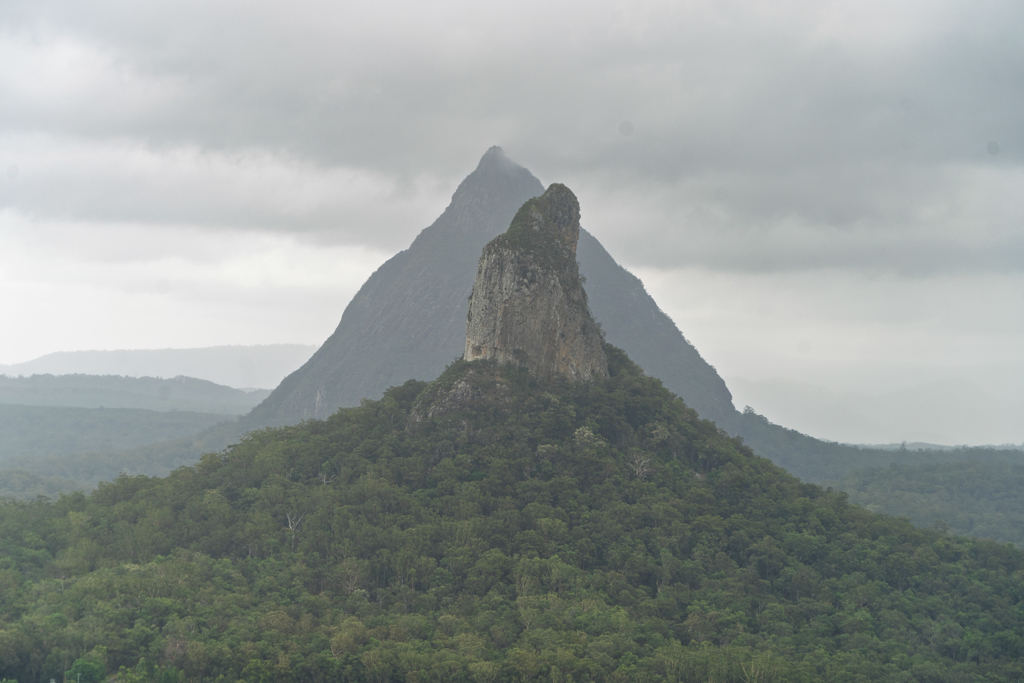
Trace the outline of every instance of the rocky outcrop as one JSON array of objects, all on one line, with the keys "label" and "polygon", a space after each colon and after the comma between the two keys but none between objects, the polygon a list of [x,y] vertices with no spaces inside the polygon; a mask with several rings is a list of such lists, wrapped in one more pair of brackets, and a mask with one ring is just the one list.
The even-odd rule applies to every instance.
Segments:
[{"label": "rocky outcrop", "polygon": [[608,374],[608,364],[599,327],[591,316],[575,256],[580,233],[578,200],[565,185],[552,184],[542,196],[528,201],[517,212],[507,232],[491,241],[483,250],[470,300],[464,359],[469,360],[492,359],[525,367],[543,379],[561,375],[580,382]]}]

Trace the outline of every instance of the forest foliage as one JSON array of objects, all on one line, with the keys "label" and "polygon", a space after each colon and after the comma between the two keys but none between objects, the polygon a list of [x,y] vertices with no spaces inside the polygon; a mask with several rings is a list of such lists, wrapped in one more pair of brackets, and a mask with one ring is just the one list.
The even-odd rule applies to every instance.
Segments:
[{"label": "forest foliage", "polygon": [[39,495],[55,498],[62,493],[95,488],[100,482],[113,480],[122,473],[165,476],[177,467],[194,464],[205,451],[217,450],[237,439],[242,429],[237,421],[220,414],[113,408],[79,408],[55,406],[0,405],[0,496],[29,500]]},{"label": "forest foliage", "polygon": [[1024,452],[1018,448],[972,447],[962,446],[954,448],[902,448],[896,449],[845,444],[821,440],[771,422],[749,408],[723,423],[731,434],[741,437],[759,453],[804,480],[824,484],[831,484],[842,480],[849,473],[857,470],[886,468],[892,465],[909,466],[928,466],[940,463],[957,462],[990,463],[1024,463]]},{"label": "forest foliage", "polygon": [[457,361],[433,384],[411,382],[326,420],[252,433],[242,443],[161,478],[123,476],[88,495],[0,504],[0,676],[28,683],[80,672],[84,681],[119,672],[123,681],[467,681],[974,681],[1019,680],[1024,674],[1024,555],[1005,545],[956,537],[852,506],[841,493],[803,483],[699,417],[616,350],[609,348],[612,377],[587,384],[538,383],[521,369]]},{"label": "forest foliage", "polygon": [[79,453],[127,449],[156,442],[172,440],[191,436],[225,420],[223,415],[177,411],[164,412],[136,409],[96,409],[41,406],[0,405],[0,466],[14,460],[26,460],[49,456],[64,456]]},{"label": "forest foliage", "polygon": [[876,511],[908,518],[919,526],[941,525],[947,527],[951,533],[990,539],[1024,548],[1024,463],[972,460],[966,461],[912,465],[895,464],[889,467],[857,470],[847,474],[834,485],[848,493],[851,501]]}]

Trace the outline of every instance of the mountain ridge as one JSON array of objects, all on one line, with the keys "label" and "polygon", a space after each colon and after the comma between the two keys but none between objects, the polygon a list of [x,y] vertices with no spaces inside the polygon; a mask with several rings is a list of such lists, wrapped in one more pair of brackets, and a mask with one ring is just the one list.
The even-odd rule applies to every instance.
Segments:
[{"label": "mountain ridge", "polygon": [[[340,407],[357,405],[362,398],[378,399],[388,387],[411,379],[432,380],[455,358],[463,356],[465,348],[464,325],[476,267],[485,243],[504,232],[523,203],[544,193],[544,186],[528,170],[511,161],[498,146],[485,152],[476,169],[462,181],[441,216],[416,236],[409,248],[398,253],[373,273],[346,308],[337,329],[306,364],[287,377],[247,419],[251,427],[289,424],[312,418],[323,419]],[[627,349],[647,371],[660,378],[706,418],[725,421],[735,409],[725,383],[647,293],[639,279],[617,264],[596,238],[581,228],[576,257],[586,282],[590,309],[611,343]]]}]

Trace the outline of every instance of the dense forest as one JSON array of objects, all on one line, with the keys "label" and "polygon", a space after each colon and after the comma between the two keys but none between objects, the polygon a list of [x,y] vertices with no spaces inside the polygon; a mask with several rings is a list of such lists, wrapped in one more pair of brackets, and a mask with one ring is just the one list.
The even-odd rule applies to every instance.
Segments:
[{"label": "dense forest", "polygon": [[951,533],[991,539],[1024,548],[1024,465],[1020,462],[993,462],[981,460],[915,465],[893,465],[889,467],[852,471],[836,482],[836,486],[849,494],[851,501],[886,514],[908,517],[915,524],[926,526],[938,523],[947,526]]},{"label": "dense forest", "polygon": [[62,457],[85,452],[123,450],[162,441],[168,441],[191,436],[226,420],[224,415],[178,411],[164,412],[134,409],[94,409],[62,407],[6,405],[0,403],[0,466],[4,466],[12,460],[28,460],[48,456]]},{"label": "dense forest", "polygon": [[177,467],[194,464],[204,452],[221,449],[238,438],[244,429],[232,415],[122,408],[87,408],[58,406],[12,405],[0,403],[0,498],[32,499],[39,495],[55,498],[70,491],[91,489],[103,481],[110,481],[122,473],[164,476]]},{"label": "dense forest", "polygon": [[535,681],[1018,681],[1024,674],[1024,555],[1009,547],[918,527],[847,503],[846,495],[801,482],[699,417],[615,349],[609,349],[612,377],[587,384],[538,383],[522,370],[485,363],[455,363],[432,384],[411,382],[326,420],[252,433],[242,443],[161,478],[123,476],[91,493],[0,505],[0,676],[26,683],[71,675],[89,683],[118,672],[122,681]]},{"label": "dense forest", "polygon": [[118,408],[215,413],[224,416],[245,414],[270,394],[268,390],[242,390],[191,377],[160,378],[73,374],[69,375],[43,375],[12,377],[0,374],[0,404],[92,408]]},{"label": "dense forest", "polygon": [[828,484],[842,480],[845,475],[856,470],[871,469],[893,465],[915,466],[951,462],[998,463],[1024,463],[1024,450],[1012,448],[974,447],[938,448],[892,448],[850,445],[820,440],[797,431],[774,424],[749,408],[726,422],[727,430],[750,444],[756,444],[756,451],[806,481]]}]

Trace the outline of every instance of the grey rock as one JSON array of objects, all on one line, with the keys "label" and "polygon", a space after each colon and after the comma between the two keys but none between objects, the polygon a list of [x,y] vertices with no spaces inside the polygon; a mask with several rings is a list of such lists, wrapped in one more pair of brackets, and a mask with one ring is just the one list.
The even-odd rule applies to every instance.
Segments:
[{"label": "grey rock", "polygon": [[508,231],[490,242],[483,250],[470,300],[464,356],[466,360],[492,359],[525,367],[538,376],[548,378],[559,375],[583,381],[608,374],[608,365],[599,328],[591,316],[575,256],[580,232],[578,200],[565,185],[553,184],[541,197],[528,200],[517,213]]}]

